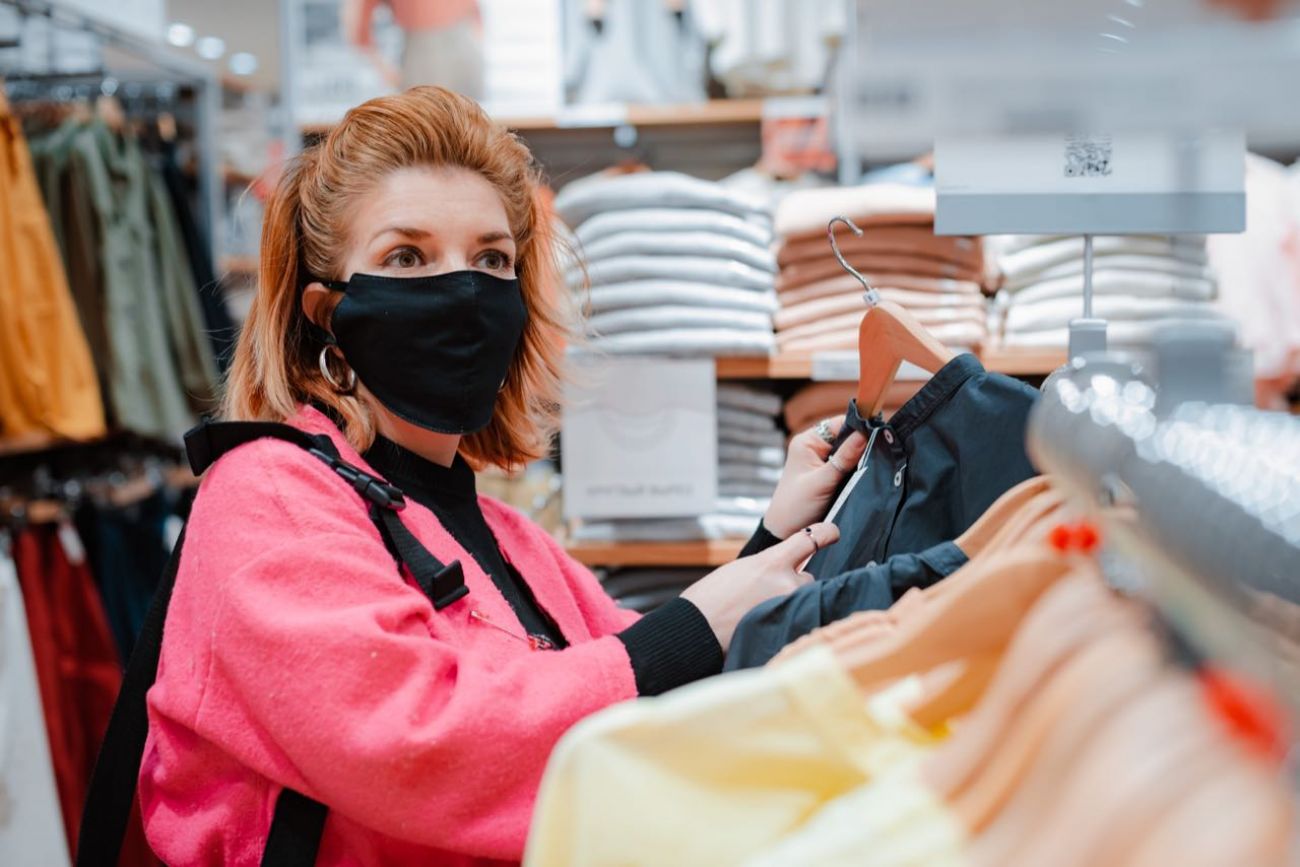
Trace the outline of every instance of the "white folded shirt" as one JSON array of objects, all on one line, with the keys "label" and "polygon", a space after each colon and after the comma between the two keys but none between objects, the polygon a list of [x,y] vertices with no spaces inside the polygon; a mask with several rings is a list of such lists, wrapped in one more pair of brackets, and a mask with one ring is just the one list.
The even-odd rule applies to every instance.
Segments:
[{"label": "white folded shirt", "polygon": [[[1170,318],[1135,321],[1110,321],[1107,327],[1107,344],[1109,348],[1142,349],[1151,348],[1156,334],[1162,329],[1188,320],[1181,318]],[[1064,348],[1068,345],[1069,333],[1068,326],[1041,330],[1009,332],[1002,338],[1005,346],[1041,348],[1056,347]],[[1225,332],[1235,334],[1235,329],[1232,323],[1221,315],[1216,318],[1196,318],[1198,325],[1214,322],[1222,325]]]},{"label": "white folded shirt", "polygon": [[775,416],[727,407],[719,406],[717,413],[717,425],[720,433],[735,430],[777,431]]},{"label": "white folded shirt", "polygon": [[592,176],[570,183],[555,198],[555,212],[570,226],[579,227],[588,219],[603,212],[648,208],[701,208],[730,213],[745,218],[758,218],[766,213],[765,203],[759,199],[730,191],[715,182],[707,181],[676,172],[641,172],[632,174]]},{"label": "white folded shirt", "polygon": [[720,442],[718,446],[718,461],[723,462],[732,462],[736,463],[749,462],[770,468],[783,469],[786,457],[785,449],[778,448],[763,448],[724,442]]},{"label": "white folded shirt", "polygon": [[[1080,235],[994,235],[985,237],[986,250],[998,257],[1020,252],[1026,249],[1054,244],[1061,241],[1070,241],[1078,243],[1079,255],[1082,256],[1082,241]],[[1130,241],[1157,241],[1166,243],[1172,240],[1181,245],[1193,247],[1204,245],[1207,236],[1191,234],[1174,236],[1155,234],[1139,234],[1122,236],[1094,235],[1094,253],[1098,252],[1096,242],[1105,239],[1108,245],[1111,239],[1121,238]]]},{"label": "white folded shirt", "polygon": [[[652,279],[680,280],[757,291],[772,291],[774,287],[774,275],[740,262],[704,257],[623,256],[590,263],[587,268],[585,278],[589,286],[593,287],[626,283],[632,281]],[[585,285],[583,272],[575,269],[566,273],[569,288],[576,290]]]},{"label": "white folded shirt", "polygon": [[718,405],[734,409],[745,410],[775,418],[781,412],[783,404],[779,396],[770,392],[732,383],[719,383],[716,394]]},{"label": "white folded shirt", "polygon": [[704,328],[700,329],[671,329],[662,331],[625,333],[591,338],[588,342],[590,349],[612,355],[660,355],[680,357],[710,357],[764,356],[772,354],[775,347],[774,336],[770,333],[732,329]]},{"label": "white folded shirt", "polygon": [[707,232],[693,231],[651,233],[631,232],[607,236],[584,246],[581,253],[589,263],[626,256],[641,255],[679,257],[705,257],[736,261],[773,274],[777,271],[776,259],[770,249],[731,237]]},{"label": "white folded shirt", "polygon": [[718,431],[719,447],[733,445],[749,448],[762,448],[784,450],[785,446],[785,437],[780,431],[769,432],[737,428]]},{"label": "white folded shirt", "polygon": [[772,317],[767,313],[729,309],[666,305],[618,310],[592,315],[586,324],[588,332],[595,335],[605,335],[699,328],[733,329],[768,333],[772,332]]},{"label": "white folded shirt", "polygon": [[[1171,299],[1156,299],[1126,296],[1098,296],[1093,299],[1093,316],[1112,322],[1127,322],[1160,319],[1214,319],[1222,316],[1212,303]],[[1082,316],[1081,300],[1077,298],[1056,298],[1028,304],[1015,304],[1008,310],[1005,325],[1006,332],[1039,331],[1056,328],[1068,327],[1069,321]]]},{"label": "white folded shirt", "polygon": [[719,463],[718,472],[719,484],[741,482],[760,484],[768,486],[769,492],[780,481],[781,469],[761,466],[739,462],[724,462]]},{"label": "white folded shirt", "polygon": [[636,208],[596,214],[581,224],[574,233],[581,244],[589,246],[605,237],[628,232],[644,234],[690,232],[707,232],[715,235],[731,237],[765,249],[770,247],[773,237],[769,220],[765,217],[747,219],[728,212],[701,208]]},{"label": "white folded shirt", "polygon": [[[1217,282],[1211,279],[1191,278],[1151,272],[1107,271],[1094,272],[1092,284],[1094,297],[1114,296],[1210,301],[1217,297]],[[1021,289],[1009,292],[1009,304],[1013,306],[1063,298],[1073,298],[1082,303],[1084,287],[1083,274],[1036,282]]]},{"label": "white folded shirt", "polygon": [[[1215,274],[1208,266],[1157,255],[1122,254],[1095,256],[1093,269],[1094,277],[1099,274],[1113,272],[1162,274],[1185,279],[1214,281]],[[1083,274],[1083,259],[1074,259],[1032,274],[1025,274],[1005,282],[1003,288],[1013,292],[1038,283]]]},{"label": "white folded shirt", "polygon": [[592,287],[586,294],[586,306],[593,313],[632,308],[666,305],[680,305],[774,313],[777,308],[777,301],[774,292],[757,292],[750,289],[738,289],[697,282],[665,279],[652,279],[628,282],[616,285]]},{"label": "white folded shirt", "polygon": [[[1096,236],[1093,243],[1094,257],[1113,255],[1139,255],[1158,256],[1203,266],[1206,261],[1204,236],[1139,237],[1119,236]],[[1084,245],[1081,236],[1054,240],[1001,256],[998,264],[1003,274],[1010,280],[1022,283],[1025,278],[1066,262],[1083,259]]]},{"label": "white folded shirt", "polygon": [[579,541],[602,542],[631,541],[675,541],[706,540],[730,538],[747,539],[753,534],[761,516],[745,516],[721,514],[709,514],[697,517],[632,519],[583,523],[573,531],[573,538]]}]

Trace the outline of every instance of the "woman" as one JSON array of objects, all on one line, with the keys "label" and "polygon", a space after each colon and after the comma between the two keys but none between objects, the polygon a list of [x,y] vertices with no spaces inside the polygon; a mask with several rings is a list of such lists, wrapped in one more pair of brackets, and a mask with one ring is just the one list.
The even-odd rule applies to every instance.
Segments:
[{"label": "woman", "polygon": [[711,573],[670,604],[643,619],[617,608],[546,533],[500,503],[474,496],[474,467],[516,467],[545,453],[558,394],[563,325],[547,292],[556,270],[536,194],[539,181],[524,145],[491,123],[474,102],[441,89],[419,88],[355,108],[326,139],[291,162],[266,208],[259,289],[238,345],[225,397],[226,418],[282,421],[332,439],[343,459],[399,485],[409,498],[401,520],[438,560],[462,562],[468,596],[439,610],[397,569],[360,497],[322,462],[297,446],[266,438],[235,449],[208,472],[194,505],[167,622],[157,684],[149,694],[149,737],[139,783],[149,843],[169,865],[258,863],[280,790],[293,790],[328,807],[318,864],[473,864],[520,859],[537,784],[553,744],[575,720],[618,701],[659,692],[718,671],[735,623],[750,607],[806,581],[796,566],[837,534],[830,524],[792,532],[823,511],[840,473],[825,462],[829,445],[805,435],[766,524],[786,541]]}]

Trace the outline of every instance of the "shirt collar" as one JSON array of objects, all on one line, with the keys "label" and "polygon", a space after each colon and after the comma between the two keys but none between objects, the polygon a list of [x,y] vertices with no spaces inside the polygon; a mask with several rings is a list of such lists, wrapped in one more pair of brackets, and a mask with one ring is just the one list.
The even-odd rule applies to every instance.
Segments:
[{"label": "shirt collar", "polygon": [[[965,383],[975,376],[986,371],[975,355],[964,353],[953,358],[929,379],[914,396],[905,403],[890,419],[889,425],[898,435],[900,439],[905,439],[925,422],[931,414],[950,399]],[[846,420],[847,426],[867,433],[871,427],[879,427],[884,423],[878,419],[862,419],[855,401],[851,401]]]}]

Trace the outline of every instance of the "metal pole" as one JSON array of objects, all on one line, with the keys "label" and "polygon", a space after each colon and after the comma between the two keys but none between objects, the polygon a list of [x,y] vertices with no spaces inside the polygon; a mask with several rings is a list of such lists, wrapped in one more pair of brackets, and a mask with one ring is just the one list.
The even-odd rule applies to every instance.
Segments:
[{"label": "metal pole", "polygon": [[1093,237],[1090,233],[1083,236],[1084,246],[1083,297],[1083,318],[1091,320],[1093,309]]}]

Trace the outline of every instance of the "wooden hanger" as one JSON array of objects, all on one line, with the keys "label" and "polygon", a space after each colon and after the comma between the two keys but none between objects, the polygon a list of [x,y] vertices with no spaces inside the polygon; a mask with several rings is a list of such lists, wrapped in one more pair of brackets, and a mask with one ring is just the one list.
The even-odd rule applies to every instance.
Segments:
[{"label": "wooden hanger", "polygon": [[930,334],[911,313],[893,302],[881,301],[874,287],[842,256],[835,238],[834,229],[836,222],[845,223],[858,237],[864,233],[852,220],[838,215],[828,223],[827,234],[833,252],[841,267],[862,284],[869,309],[860,323],[858,345],[860,368],[857,401],[859,413],[867,419],[881,411],[889,389],[902,363],[907,361],[931,373],[936,372],[954,358],[954,353]]}]

